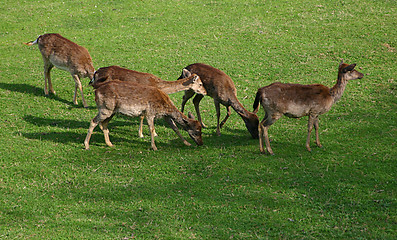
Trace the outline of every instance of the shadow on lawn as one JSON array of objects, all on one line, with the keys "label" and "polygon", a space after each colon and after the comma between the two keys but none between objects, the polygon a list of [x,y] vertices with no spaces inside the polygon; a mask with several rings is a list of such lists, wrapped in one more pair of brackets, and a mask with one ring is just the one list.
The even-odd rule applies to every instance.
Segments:
[{"label": "shadow on lawn", "polygon": [[[58,95],[49,94],[47,97],[44,93],[44,90],[41,88],[27,84],[19,83],[15,84],[5,83],[0,82],[0,88],[11,91],[25,94],[29,94],[35,96],[44,96],[51,99],[64,103],[71,106],[80,107],[76,105],[74,105],[72,101],[68,101],[57,96]],[[91,108],[95,108],[93,107],[88,107]]]}]

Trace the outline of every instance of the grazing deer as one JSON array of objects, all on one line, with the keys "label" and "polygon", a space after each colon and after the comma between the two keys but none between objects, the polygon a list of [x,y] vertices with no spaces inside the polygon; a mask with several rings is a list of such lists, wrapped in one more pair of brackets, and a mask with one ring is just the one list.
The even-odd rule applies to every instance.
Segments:
[{"label": "grazing deer", "polygon": [[151,135],[151,146],[153,150],[157,150],[154,140],[154,118],[164,118],[184,143],[186,145],[190,146],[191,144],[185,140],[179,132],[175,122],[180,125],[183,129],[187,131],[191,138],[195,141],[198,146],[203,144],[201,133],[201,126],[199,122],[193,119],[187,117],[176,108],[168,96],[168,95],[157,88],[149,86],[135,84],[127,82],[114,80],[103,84],[95,90],[95,99],[98,110],[97,116],[92,119],[84,144],[86,149],[89,149],[89,143],[91,135],[95,127],[99,124],[104,133],[105,141],[108,146],[113,146],[109,139],[109,135],[108,124],[114,114],[119,113],[132,117],[137,116],[146,116]]},{"label": "grazing deer", "polygon": [[42,55],[44,63],[44,70],[45,84],[44,89],[45,95],[49,94],[47,86],[47,82],[51,93],[56,94],[53,88],[50,75],[50,71],[54,66],[56,67],[70,72],[75,82],[75,91],[73,101],[73,103],[77,105],[77,90],[79,89],[81,94],[84,107],[87,107],[83,94],[82,85],[80,79],[86,77],[92,79],[95,70],[93,66],[92,60],[90,55],[86,48],[82,47],[58,34],[45,34],[40,36],[34,41],[29,42],[24,44],[31,46],[37,44]]},{"label": "grazing deer", "polygon": [[363,74],[354,69],[356,64],[348,65],[342,61],[339,66],[337,82],[331,89],[321,84],[305,85],[276,82],[264,87],[258,89],[253,106],[255,114],[259,109],[259,104],[261,104],[265,112],[265,116],[259,125],[259,143],[261,153],[265,153],[263,145],[263,138],[264,136],[267,151],[272,155],[274,154],[271,148],[267,129],[283,115],[293,118],[299,118],[304,116],[308,116],[308,132],[306,144],[307,151],[311,151],[310,144],[310,134],[314,125],[316,137],[316,143],[318,147],[322,147],[319,138],[319,115],[323,114],[329,111],[334,103],[336,103],[341,97],[349,80],[359,79],[363,78]]},{"label": "grazing deer", "polygon": [[[238,100],[236,94],[236,89],[232,80],[229,76],[220,70],[208,65],[200,63],[196,63],[190,65],[185,68],[188,72],[183,71],[179,79],[186,77],[191,73],[199,75],[207,92],[207,95],[213,98],[217,115],[217,129],[216,134],[220,137],[220,130],[228,119],[231,113],[230,106],[239,114],[244,121],[249,132],[253,138],[258,138],[258,128],[259,120],[256,114],[247,111]],[[202,121],[199,109],[199,104],[204,95],[197,93],[193,100],[198,119],[198,120],[204,128],[205,126]],[[184,95],[181,110],[183,113],[186,102],[195,95],[195,91],[187,90]],[[220,103],[226,107],[227,113],[223,121],[220,124]]]},{"label": "grazing deer", "polygon": [[[190,90],[200,94],[206,95],[206,91],[198,75],[194,74],[187,73],[188,77],[175,81],[165,81],[156,76],[152,74],[135,71],[117,66],[101,67],[94,74],[94,78],[90,81],[90,85],[94,87],[94,89],[98,88],[102,84],[115,79],[122,81],[127,81],[133,83],[150,86],[157,87],[165,93],[170,94],[186,90]],[[143,138],[143,121],[144,117],[142,115],[139,128],[139,137]],[[188,72],[188,70],[184,69],[183,72]],[[154,134],[156,137],[157,135],[155,132]]]}]

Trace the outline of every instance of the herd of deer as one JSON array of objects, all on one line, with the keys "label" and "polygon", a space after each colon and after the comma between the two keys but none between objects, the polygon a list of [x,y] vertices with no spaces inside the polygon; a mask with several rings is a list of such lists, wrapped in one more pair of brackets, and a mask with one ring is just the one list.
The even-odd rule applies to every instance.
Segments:
[{"label": "herd of deer", "polygon": [[[310,143],[310,134],[314,125],[317,146],[321,147],[319,139],[319,115],[328,112],[333,104],[340,99],[349,80],[361,79],[363,74],[355,70],[355,64],[340,63],[338,72],[337,83],[331,88],[319,84],[307,85],[283,83],[276,82],[258,89],[253,106],[253,112],[247,111],[238,100],[236,94],[236,89],[232,80],[229,76],[220,70],[208,65],[200,63],[192,64],[183,69],[180,77],[175,81],[165,81],[152,74],[134,71],[116,66],[103,67],[95,71],[90,54],[87,49],[57,34],[46,34],[39,36],[36,40],[24,44],[31,46],[37,43],[44,62],[45,94],[49,95],[47,84],[51,93],[55,94],[51,81],[50,72],[54,66],[70,72],[75,82],[75,90],[73,103],[77,104],[77,90],[80,91],[84,107],[87,107],[83,94],[80,78],[89,77],[91,86],[95,89],[95,99],[98,110],[98,114],[92,119],[84,142],[85,148],[89,150],[89,143],[93,130],[98,124],[104,133],[105,141],[108,146],[113,146],[109,139],[108,123],[117,112],[131,117],[140,116],[139,136],[143,137],[142,130],[143,120],[146,116],[151,136],[151,145],[153,149],[157,150],[154,140],[155,135],[154,118],[164,118],[185,144],[190,145],[179,132],[175,122],[185,130],[197,145],[202,145],[201,128],[205,127],[200,114],[199,105],[202,98],[206,95],[213,98],[217,116],[217,127],[216,134],[220,136],[220,130],[231,114],[230,107],[234,109],[244,121],[249,132],[253,138],[259,138],[260,151],[264,154],[263,137],[268,153],[273,154],[268,135],[268,128],[283,115],[294,118],[308,116],[308,131],[306,145],[307,150],[311,152]],[[185,91],[183,98],[181,111],[178,110],[167,95],[180,91]],[[183,114],[186,102],[194,96],[193,101],[198,120],[197,122],[189,112],[189,118]],[[256,114],[259,109],[260,103],[265,111],[265,118],[260,123]],[[220,104],[225,105],[227,112],[226,117],[220,122]]]}]

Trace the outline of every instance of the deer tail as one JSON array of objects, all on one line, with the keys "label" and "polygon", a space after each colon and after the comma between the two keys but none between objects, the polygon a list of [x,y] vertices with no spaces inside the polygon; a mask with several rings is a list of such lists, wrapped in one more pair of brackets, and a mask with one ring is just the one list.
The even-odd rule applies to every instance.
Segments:
[{"label": "deer tail", "polygon": [[37,44],[40,37],[40,35],[36,40],[24,43],[25,45],[30,46]]},{"label": "deer tail", "polygon": [[261,98],[262,95],[260,91],[258,90],[254,101],[253,108],[253,113],[257,114],[256,113],[258,112],[260,104]]}]

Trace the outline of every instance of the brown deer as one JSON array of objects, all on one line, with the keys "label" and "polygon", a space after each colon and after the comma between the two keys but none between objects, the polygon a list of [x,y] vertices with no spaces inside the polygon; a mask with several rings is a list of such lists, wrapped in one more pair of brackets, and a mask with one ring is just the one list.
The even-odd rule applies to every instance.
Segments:
[{"label": "brown deer", "polygon": [[276,82],[264,87],[258,89],[253,106],[255,114],[259,109],[259,104],[261,104],[265,112],[265,116],[259,125],[259,143],[261,153],[265,153],[263,145],[263,138],[264,136],[267,151],[272,155],[274,154],[271,148],[267,129],[283,115],[293,118],[299,118],[304,116],[308,116],[308,132],[306,144],[307,151],[311,151],[310,144],[310,134],[314,125],[316,137],[316,143],[318,147],[322,147],[319,138],[319,115],[323,114],[329,111],[334,103],[336,103],[341,97],[349,80],[359,79],[363,78],[363,74],[354,69],[356,64],[348,65],[342,61],[339,66],[337,82],[331,89],[321,84],[305,85]]},{"label": "brown deer", "polygon": [[[98,88],[102,84],[115,79],[122,81],[126,81],[143,85],[151,86],[156,87],[163,91],[164,93],[169,94],[175,93],[180,91],[189,90],[205,95],[206,91],[198,75],[194,74],[187,74],[190,76],[176,81],[165,81],[156,76],[152,74],[135,71],[117,66],[101,67],[94,74],[94,78],[90,81],[90,85],[94,87],[94,89]],[[143,121],[144,117],[142,115],[139,128],[139,137],[143,138]],[[157,136],[157,135],[154,131],[154,135]],[[185,72],[189,70],[184,69]]]},{"label": "brown deer", "polygon": [[47,82],[51,93],[56,94],[53,88],[51,80],[50,71],[54,66],[63,70],[69,71],[75,82],[75,91],[73,101],[73,103],[77,105],[77,90],[79,89],[81,94],[84,107],[87,107],[83,94],[82,85],[80,79],[86,77],[92,79],[95,69],[94,69],[91,57],[87,49],[63,37],[59,34],[52,33],[50,34],[45,34],[40,36],[34,41],[29,42],[24,44],[31,46],[37,44],[42,55],[44,63],[44,72],[45,84],[44,89],[45,95],[49,94],[47,86]]},{"label": "brown deer", "polygon": [[89,149],[89,143],[91,135],[95,127],[99,124],[104,133],[105,141],[108,146],[113,146],[109,139],[108,123],[117,112],[131,117],[144,115],[147,119],[151,135],[151,146],[153,150],[157,150],[154,140],[154,118],[164,118],[184,143],[186,145],[190,146],[191,144],[185,140],[179,132],[175,122],[188,132],[189,136],[195,141],[198,146],[203,144],[201,133],[201,126],[199,122],[193,119],[187,117],[176,108],[170,99],[167,94],[155,87],[140,85],[123,81],[114,80],[103,84],[95,90],[95,99],[98,110],[97,116],[92,119],[84,144],[86,149]]},{"label": "brown deer", "polygon": [[[216,134],[220,137],[220,130],[223,126],[231,114],[230,107],[232,107],[240,116],[244,121],[249,132],[253,138],[258,138],[258,128],[259,120],[256,114],[247,111],[238,100],[236,94],[236,89],[232,80],[229,76],[222,71],[206,64],[198,63],[189,65],[185,68],[188,72],[183,71],[179,79],[186,77],[191,73],[199,75],[207,92],[207,95],[213,98],[217,115],[217,129]],[[205,95],[197,93],[193,100],[198,120],[201,124],[204,127],[199,109],[199,103]],[[186,102],[195,95],[195,91],[187,90],[184,95],[181,110],[183,113]],[[225,117],[221,123],[219,122],[220,118],[220,103],[226,107],[227,113]]]}]

